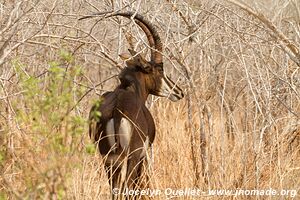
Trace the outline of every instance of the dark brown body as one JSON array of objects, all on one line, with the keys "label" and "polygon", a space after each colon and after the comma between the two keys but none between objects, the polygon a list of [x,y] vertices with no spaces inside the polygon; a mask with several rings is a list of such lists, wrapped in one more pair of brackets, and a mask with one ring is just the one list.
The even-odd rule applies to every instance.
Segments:
[{"label": "dark brown body", "polygon": [[[142,164],[145,157],[143,151],[145,151],[144,146],[152,145],[155,137],[155,125],[152,117],[144,102],[136,93],[125,88],[117,88],[112,92],[108,92],[102,95],[102,103],[98,110],[101,114],[99,123],[97,123],[94,137],[94,141],[98,141],[98,147],[101,155],[106,156],[106,169],[109,174],[113,173],[113,176],[109,175],[112,178],[111,183],[113,188],[119,188],[121,183],[117,180],[120,179],[121,168],[120,166],[126,162],[125,156],[128,156],[127,165],[126,179],[128,188],[136,188],[141,171]],[[119,141],[121,139],[117,136],[125,133],[119,132],[120,122],[123,117],[129,120],[133,128],[131,138],[127,148],[122,147]],[[108,138],[113,136],[108,135],[106,131],[106,124],[110,119],[114,119],[114,129],[117,130],[115,136],[116,145],[113,149]],[[148,137],[149,144],[144,144]],[[95,109],[94,107],[91,112]]]},{"label": "dark brown body", "polygon": [[[99,140],[98,146],[101,154],[104,155],[108,154],[111,148],[109,144],[105,129],[105,125],[109,119],[115,119],[115,130],[119,130],[120,121],[123,116],[129,119],[134,127],[134,131],[133,136],[140,135],[140,139],[145,140],[147,135],[151,144],[154,140],[155,134],[155,126],[154,121],[149,111],[145,105],[145,102],[140,99],[137,94],[132,91],[129,91],[123,88],[117,88],[115,91],[106,93],[101,96],[102,102],[101,106],[98,110],[101,114],[100,121],[97,125],[97,129],[96,133],[94,140],[97,141]],[[99,138],[104,138],[100,141]]]}]

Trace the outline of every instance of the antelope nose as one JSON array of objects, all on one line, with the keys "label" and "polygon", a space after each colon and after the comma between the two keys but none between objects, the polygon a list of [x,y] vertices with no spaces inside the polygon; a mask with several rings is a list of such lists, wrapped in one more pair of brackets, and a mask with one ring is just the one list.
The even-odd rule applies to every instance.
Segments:
[{"label": "antelope nose", "polygon": [[177,93],[174,93],[168,96],[168,100],[169,99],[174,102],[175,102],[183,98],[184,97],[184,93],[181,91]]}]

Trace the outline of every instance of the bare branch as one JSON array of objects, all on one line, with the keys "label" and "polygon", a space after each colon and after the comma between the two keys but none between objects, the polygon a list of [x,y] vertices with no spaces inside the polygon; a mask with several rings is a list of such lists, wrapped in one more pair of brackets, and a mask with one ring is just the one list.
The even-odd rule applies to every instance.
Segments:
[{"label": "bare branch", "polygon": [[261,13],[258,13],[251,8],[245,4],[240,2],[237,0],[226,0],[228,1],[239,7],[247,12],[251,15],[255,17],[259,20],[267,27],[272,31],[270,34],[277,39],[279,39],[283,46],[283,50],[287,52],[291,52],[288,54],[293,61],[300,67],[300,52],[299,48],[278,29],[274,24]]}]

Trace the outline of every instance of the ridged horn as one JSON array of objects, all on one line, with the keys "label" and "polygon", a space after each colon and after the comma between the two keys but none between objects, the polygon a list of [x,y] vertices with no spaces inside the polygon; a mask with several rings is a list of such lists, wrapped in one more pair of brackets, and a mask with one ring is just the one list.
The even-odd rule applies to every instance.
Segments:
[{"label": "ridged horn", "polygon": [[151,61],[152,61],[157,64],[162,64],[162,43],[157,31],[153,25],[141,15],[134,12],[118,12],[114,13],[108,12],[100,12],[102,13],[97,13],[87,16],[83,17],[78,20],[80,20],[97,16],[105,15],[104,17],[106,18],[114,16],[122,16],[127,18],[131,18],[133,15],[135,21],[140,27],[144,32],[148,40],[149,44],[151,48]]}]

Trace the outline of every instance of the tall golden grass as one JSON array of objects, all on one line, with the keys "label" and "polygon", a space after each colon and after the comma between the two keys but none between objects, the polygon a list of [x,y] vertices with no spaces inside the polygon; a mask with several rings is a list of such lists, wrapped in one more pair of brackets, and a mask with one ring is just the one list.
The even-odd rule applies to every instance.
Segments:
[{"label": "tall golden grass", "polygon": [[[204,192],[199,196],[180,196],[175,199],[299,199],[300,182],[300,50],[300,5],[297,0],[285,1],[276,0],[269,4],[260,2],[244,4],[234,0],[220,1],[167,0],[150,2],[117,0],[113,1],[49,1],[30,0],[26,1],[6,1],[0,4],[0,150],[0,199],[110,199],[110,190],[100,157],[88,137],[87,117],[90,108],[104,91],[111,90],[119,83],[116,76],[121,70],[117,67],[124,65],[117,56],[129,47],[125,37],[126,30],[132,34],[135,48],[147,53],[146,39],[141,30],[130,20],[121,18],[105,19],[97,18],[85,21],[78,21],[79,17],[99,11],[122,10],[138,11],[156,25],[164,44],[165,71],[184,88],[186,97],[176,104],[157,97],[149,97],[147,104],[155,120],[157,133],[153,148],[151,170],[147,171],[149,178],[149,188],[155,190],[197,188]],[[209,195],[210,189],[246,190],[266,190],[271,188],[278,191],[289,190],[297,191],[298,195],[255,196]],[[152,199],[166,199],[171,197],[163,194]]]}]

